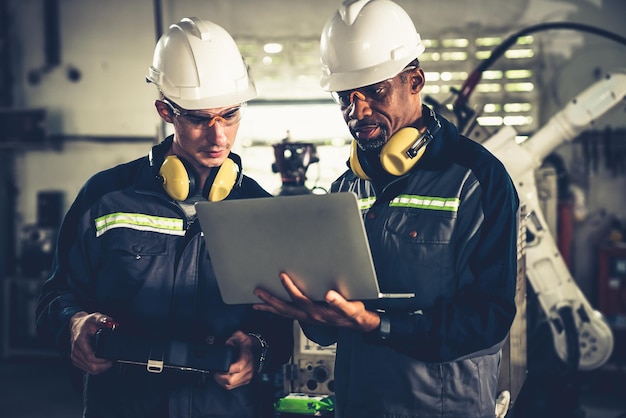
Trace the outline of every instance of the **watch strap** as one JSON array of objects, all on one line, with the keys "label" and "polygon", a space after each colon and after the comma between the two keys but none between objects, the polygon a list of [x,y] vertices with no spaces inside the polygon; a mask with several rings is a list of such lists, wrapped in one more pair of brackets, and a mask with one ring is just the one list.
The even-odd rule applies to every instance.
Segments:
[{"label": "watch strap", "polygon": [[389,316],[383,313],[379,314],[380,319],[380,323],[378,329],[378,336],[381,340],[385,341],[389,339],[391,332],[391,325]]}]

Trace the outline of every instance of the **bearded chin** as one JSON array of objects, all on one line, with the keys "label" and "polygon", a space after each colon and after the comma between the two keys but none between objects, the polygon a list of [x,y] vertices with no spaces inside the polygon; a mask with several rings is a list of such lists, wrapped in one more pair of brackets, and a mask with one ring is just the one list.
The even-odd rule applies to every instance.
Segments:
[{"label": "bearded chin", "polygon": [[386,143],[388,139],[388,133],[385,127],[380,126],[381,133],[378,137],[366,140],[361,140],[357,139],[357,144],[359,148],[363,151],[367,152],[371,152],[380,150]]}]

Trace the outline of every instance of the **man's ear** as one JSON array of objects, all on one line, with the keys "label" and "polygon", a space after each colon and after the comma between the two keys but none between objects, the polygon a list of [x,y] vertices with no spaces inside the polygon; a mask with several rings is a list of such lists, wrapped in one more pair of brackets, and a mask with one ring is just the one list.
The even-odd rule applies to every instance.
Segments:
[{"label": "man's ear", "polygon": [[410,73],[410,77],[409,80],[411,85],[411,89],[412,89],[414,93],[419,93],[423,88],[425,84],[425,75],[422,68],[420,66]]},{"label": "man's ear", "polygon": [[155,106],[159,115],[163,121],[164,121],[168,123],[173,123],[173,117],[171,109],[166,103],[160,100],[155,100]]}]

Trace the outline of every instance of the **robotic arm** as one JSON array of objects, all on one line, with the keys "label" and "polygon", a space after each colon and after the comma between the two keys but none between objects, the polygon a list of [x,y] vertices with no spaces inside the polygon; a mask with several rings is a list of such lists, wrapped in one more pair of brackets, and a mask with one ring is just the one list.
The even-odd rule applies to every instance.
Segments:
[{"label": "robotic arm", "polygon": [[626,96],[626,72],[616,72],[608,75],[582,92],[549,120],[547,124],[528,139],[520,144],[515,142],[516,131],[511,127],[505,127],[482,144],[498,157],[507,168],[516,186],[522,203],[526,205],[528,213],[527,231],[530,238],[527,242],[526,255],[526,270],[529,281],[549,322],[557,354],[565,362],[569,364],[578,360],[573,366],[581,370],[593,370],[603,365],[609,358],[613,349],[613,334],[601,313],[593,309],[573,279],[550,233],[540,208],[534,174],[534,170],[540,166],[543,159],[561,144],[574,138],[597,119],[621,103]]}]

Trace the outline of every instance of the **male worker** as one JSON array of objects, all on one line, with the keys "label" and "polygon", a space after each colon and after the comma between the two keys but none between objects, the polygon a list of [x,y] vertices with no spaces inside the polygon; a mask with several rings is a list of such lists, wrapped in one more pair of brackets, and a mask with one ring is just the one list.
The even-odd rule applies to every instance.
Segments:
[{"label": "male worker", "polygon": [[[147,78],[160,91],[155,107],[162,120],[173,125],[174,133],[152,148],[149,155],[99,173],[86,182],[62,224],[52,275],[44,285],[37,310],[37,325],[41,335],[56,342],[62,353],[70,357],[73,364],[84,371],[84,417],[258,417],[260,413],[259,373],[278,369],[291,355],[293,344],[291,321],[265,312],[254,311],[251,306],[223,304],[195,214],[194,203],[199,201],[264,197],[270,196],[255,181],[242,174],[239,157],[231,152],[246,102],[257,95],[245,63],[232,37],[219,25],[196,18],[185,18],[170,27],[157,44]],[[109,328],[119,323],[115,331],[149,340],[233,346],[234,358],[228,371],[207,374],[165,369],[160,373],[151,373],[139,365],[114,366],[110,359],[95,357],[93,336],[101,327]]]},{"label": "male worker", "polygon": [[322,346],[337,342],[335,369],[336,418],[371,417],[439,417],[494,418],[501,349],[515,315],[516,256],[518,197],[504,166],[481,145],[459,134],[456,127],[422,103],[420,95],[426,78],[417,58],[425,49],[407,12],[390,0],[346,1],[326,24],[321,35],[322,87],[334,95],[354,140],[348,170],[331,186],[331,192],[354,192],[358,197],[382,293],[412,292],[416,296],[403,300],[347,301],[335,290],[328,291],[324,304],[308,300],[285,274],[280,277],[292,300],[287,303],[260,289],[255,292],[263,302],[254,308],[298,319],[308,337]]}]

